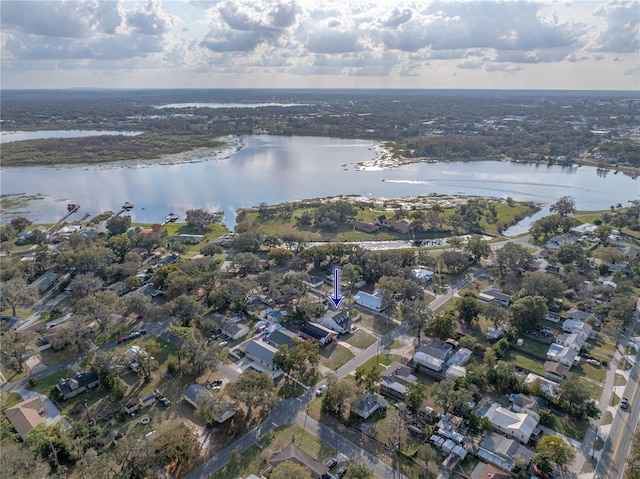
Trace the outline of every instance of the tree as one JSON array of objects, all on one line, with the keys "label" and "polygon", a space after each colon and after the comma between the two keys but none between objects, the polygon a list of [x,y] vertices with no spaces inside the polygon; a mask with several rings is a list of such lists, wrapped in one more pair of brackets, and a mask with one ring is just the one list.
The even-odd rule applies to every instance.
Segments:
[{"label": "tree", "polygon": [[452,337],[455,331],[455,328],[453,318],[448,314],[437,314],[432,320],[425,329],[427,335],[441,339],[446,340]]},{"label": "tree", "polygon": [[545,298],[548,304],[552,303],[554,299],[559,297],[564,290],[564,285],[562,281],[556,277],[539,271],[525,273],[522,283],[521,296],[541,296]]},{"label": "tree", "polygon": [[343,479],[371,479],[374,477],[372,471],[363,464],[353,463],[349,465],[346,473],[343,477]]},{"label": "tree", "polygon": [[299,479],[311,479],[311,473],[309,469],[303,466],[291,461],[284,461],[278,465],[273,469],[269,475],[269,479],[292,479],[294,478]]},{"label": "tree", "polygon": [[200,451],[200,444],[196,435],[192,429],[185,424],[181,423],[176,426],[162,428],[157,435],[151,441],[145,450],[152,460],[151,464],[156,464],[162,467],[173,466],[174,468],[178,466],[182,467],[189,463],[197,457]]},{"label": "tree", "polygon": [[403,447],[408,438],[408,430],[405,422],[396,408],[390,408],[385,418],[377,423],[375,427],[376,434],[378,441],[385,445],[387,449],[393,452],[397,451]]},{"label": "tree", "polygon": [[184,294],[182,294],[175,299],[171,304],[171,308],[173,315],[177,316],[181,322],[183,326],[188,327],[190,326],[192,322],[202,314],[202,305],[191,297]]},{"label": "tree", "polygon": [[294,253],[288,249],[284,248],[272,248],[268,253],[267,257],[269,261],[273,261],[276,265],[281,266],[286,264],[294,257]]},{"label": "tree", "polygon": [[29,449],[18,443],[11,441],[3,441],[2,454],[0,454],[0,467],[4,476],[8,478],[20,479],[43,478],[49,476],[50,468],[48,464],[39,458]]},{"label": "tree", "polygon": [[260,407],[266,409],[270,408],[273,404],[275,397],[274,393],[275,389],[273,379],[266,373],[262,373],[252,369],[246,369],[239,377],[237,381],[227,386],[227,392],[230,398],[245,405],[247,409],[246,416],[247,423],[248,423],[254,407]]},{"label": "tree", "polygon": [[510,310],[512,326],[522,332],[528,332],[536,329],[537,325],[543,321],[548,311],[545,299],[540,296],[528,296],[517,300],[513,303]]},{"label": "tree", "polygon": [[33,335],[27,332],[23,332],[8,330],[10,331],[4,331],[0,337],[2,347],[0,350],[1,354],[12,364],[15,370],[19,373],[23,372],[24,364],[27,358],[27,354],[31,349],[31,344],[33,340]]},{"label": "tree", "polygon": [[319,344],[309,341],[299,341],[290,351],[291,360],[294,366],[293,369],[298,376],[314,375],[320,362]]},{"label": "tree", "polygon": [[428,443],[423,443],[418,449],[417,453],[417,457],[423,460],[426,465],[427,475],[429,475],[429,463],[436,463],[438,459],[438,452],[434,449],[432,445]]},{"label": "tree", "polygon": [[415,331],[418,338],[420,338],[421,331],[427,327],[433,321],[433,312],[426,301],[404,301],[402,305],[401,310],[403,321],[408,322],[411,329]]},{"label": "tree", "polygon": [[83,298],[96,291],[99,291],[103,284],[102,280],[92,273],[86,274],[79,274],[74,277],[69,284],[69,288],[75,298]]},{"label": "tree", "polygon": [[556,214],[560,215],[561,217],[565,217],[575,212],[576,210],[575,204],[575,200],[570,196],[564,196],[550,206],[550,212]]},{"label": "tree", "polygon": [[195,416],[209,426],[213,425],[223,414],[231,408],[235,408],[233,405],[224,399],[224,395],[219,391],[204,390],[200,393],[197,399],[198,403],[195,410]]},{"label": "tree", "polygon": [[222,254],[224,252],[224,248],[221,245],[213,243],[207,243],[206,245],[201,248],[200,253],[205,256],[213,256],[218,254]]},{"label": "tree", "polygon": [[437,405],[443,408],[447,413],[458,409],[462,409],[473,400],[473,396],[470,391],[462,389],[456,389],[454,382],[447,380],[435,384],[432,389],[432,395]]},{"label": "tree", "polygon": [[380,379],[380,372],[375,365],[368,369],[363,366],[357,367],[355,371],[355,378],[356,384],[363,387],[367,391],[373,393],[377,391],[378,387],[378,383]]},{"label": "tree", "polygon": [[362,280],[362,269],[360,266],[349,263],[342,267],[341,274],[342,280],[349,284],[349,302],[350,304],[353,292],[354,284]]},{"label": "tree", "polygon": [[495,252],[495,263],[498,267],[500,276],[504,277],[529,267],[534,257],[520,244],[510,242]]},{"label": "tree", "polygon": [[427,386],[423,383],[416,381],[412,381],[407,384],[407,391],[405,395],[407,403],[414,411],[418,411],[423,403],[427,395]]},{"label": "tree", "polygon": [[559,399],[560,403],[565,403],[572,407],[576,407],[580,409],[584,407],[585,402],[589,399],[590,395],[589,391],[585,385],[579,380],[577,376],[573,376],[563,381],[558,387]]},{"label": "tree", "polygon": [[32,224],[32,222],[28,219],[27,218],[22,216],[18,216],[11,219],[10,224],[15,230],[18,234],[24,231],[27,227],[28,226]]},{"label": "tree", "polygon": [[203,233],[209,224],[220,222],[223,217],[223,212],[207,212],[201,209],[192,209],[186,211],[186,221],[189,227],[198,233]]},{"label": "tree", "polygon": [[144,317],[150,310],[152,306],[151,298],[141,293],[136,293],[125,297],[123,300],[124,306],[124,314],[127,316],[133,314],[138,317]]},{"label": "tree", "polygon": [[492,252],[490,245],[479,235],[472,235],[464,246],[464,250],[470,253],[475,261],[479,261],[482,257],[487,258],[491,256]]},{"label": "tree", "polygon": [[580,243],[568,243],[560,246],[556,252],[556,256],[558,260],[561,264],[580,263],[585,257],[585,253]]},{"label": "tree", "polygon": [[575,451],[565,440],[558,436],[547,435],[543,437],[538,443],[536,449],[537,455],[546,458],[562,470],[565,470],[573,461],[575,457]]},{"label": "tree", "polygon": [[104,291],[95,293],[79,300],[76,304],[75,310],[76,314],[81,316],[87,320],[94,320],[99,324],[100,332],[104,332],[108,325],[114,322],[122,312],[122,300],[111,291]]},{"label": "tree", "polygon": [[497,303],[493,301],[484,306],[483,313],[488,320],[492,322],[495,327],[496,327],[505,320],[508,314],[506,309]]},{"label": "tree", "polygon": [[30,303],[37,300],[37,294],[34,289],[29,286],[23,278],[13,278],[0,284],[0,303],[3,310],[11,306],[13,316],[16,316],[16,307],[21,304]]},{"label": "tree", "polygon": [[247,252],[245,253],[239,253],[233,258],[232,263],[232,267],[238,271],[239,275],[243,277],[249,274],[258,273],[262,268],[262,261],[256,254]]},{"label": "tree", "polygon": [[127,216],[115,216],[106,222],[106,227],[109,232],[110,236],[120,235],[126,232],[131,226],[131,216],[125,215]]},{"label": "tree", "polygon": [[352,381],[345,379],[336,380],[335,376],[329,376],[328,385],[322,400],[322,409],[342,419],[348,419],[351,403],[354,398],[360,396],[363,392],[361,388]]},{"label": "tree", "polygon": [[18,233],[12,225],[8,224],[9,225],[0,225],[0,241],[3,242],[13,241],[16,237]]},{"label": "tree", "polygon": [[472,322],[476,320],[482,309],[480,305],[476,299],[471,293],[466,293],[457,301],[456,308],[458,314],[458,318],[464,322],[468,328],[471,326]]}]

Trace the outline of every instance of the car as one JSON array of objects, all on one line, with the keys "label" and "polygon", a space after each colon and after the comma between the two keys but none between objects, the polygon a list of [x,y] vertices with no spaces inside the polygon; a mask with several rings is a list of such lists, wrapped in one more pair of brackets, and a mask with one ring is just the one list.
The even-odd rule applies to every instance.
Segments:
[{"label": "car", "polygon": [[220,379],[216,380],[215,380],[211,383],[214,387],[218,386],[218,387],[222,385],[223,381]]},{"label": "car", "polygon": [[316,396],[321,396],[325,390],[326,389],[326,385],[321,385],[316,391]]},{"label": "car", "polygon": [[133,332],[132,332],[128,335],[129,339],[133,339],[137,338],[141,336],[141,333],[139,331],[135,331]]},{"label": "car", "polygon": [[334,458],[330,459],[325,463],[325,466],[329,469],[331,469],[337,465],[337,460]]},{"label": "car", "polygon": [[144,330],[141,330],[139,331],[140,335],[144,336],[145,335],[147,334],[147,331],[143,329]]},{"label": "car", "polygon": [[170,400],[164,396],[159,399],[159,401],[165,406],[169,406],[170,404]]},{"label": "car", "polygon": [[219,343],[219,347],[224,347],[228,345],[228,341],[223,341]]},{"label": "car", "polygon": [[628,409],[629,405],[628,399],[623,397],[620,402],[620,408],[624,410]]},{"label": "car", "polygon": [[142,424],[146,424],[145,425],[149,423],[151,419],[149,418],[151,417],[146,416],[140,420],[141,425]]},{"label": "car", "polygon": [[123,343],[129,340],[131,338],[128,336],[123,336],[117,339],[117,343]]}]

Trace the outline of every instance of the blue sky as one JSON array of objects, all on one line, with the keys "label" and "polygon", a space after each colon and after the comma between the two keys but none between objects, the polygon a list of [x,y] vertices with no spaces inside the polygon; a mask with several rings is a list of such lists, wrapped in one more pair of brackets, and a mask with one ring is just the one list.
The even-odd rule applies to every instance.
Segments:
[{"label": "blue sky", "polygon": [[0,1],[2,55],[1,88],[115,87],[120,88],[233,88],[237,87],[308,88],[443,88],[639,90],[640,86],[640,3],[636,1],[546,1],[542,2],[456,1],[227,0],[215,1],[13,1]]}]

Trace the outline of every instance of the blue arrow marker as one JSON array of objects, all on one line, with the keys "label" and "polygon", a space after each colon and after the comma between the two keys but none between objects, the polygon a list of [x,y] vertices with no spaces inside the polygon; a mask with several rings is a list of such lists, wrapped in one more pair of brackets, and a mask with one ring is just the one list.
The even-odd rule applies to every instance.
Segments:
[{"label": "blue arrow marker", "polygon": [[327,295],[329,299],[333,302],[336,310],[338,309],[341,303],[345,298],[347,296],[340,296],[339,292],[340,284],[340,270],[336,267],[334,270],[334,292],[333,296]]}]

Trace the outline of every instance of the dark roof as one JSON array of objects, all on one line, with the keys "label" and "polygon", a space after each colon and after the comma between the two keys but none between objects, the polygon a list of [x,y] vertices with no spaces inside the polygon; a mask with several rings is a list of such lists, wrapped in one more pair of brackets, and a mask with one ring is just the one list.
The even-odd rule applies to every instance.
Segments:
[{"label": "dark roof", "polygon": [[267,337],[267,342],[273,346],[277,348],[283,344],[287,345],[289,349],[293,348],[298,342],[296,338],[295,334],[283,328],[272,331]]},{"label": "dark roof", "polygon": [[336,324],[344,329],[347,329],[349,322],[350,319],[348,314],[346,311],[342,311],[337,314],[335,314],[332,318],[333,320]]},{"label": "dark roof", "polygon": [[418,351],[423,353],[429,356],[442,360],[446,360],[453,349],[452,345],[441,340],[437,338],[433,338],[427,342],[420,345]]},{"label": "dark roof", "polygon": [[80,389],[88,387],[97,382],[99,378],[97,372],[87,372],[76,375],[74,378],[68,378],[60,379],[58,383],[57,387],[62,394],[65,395],[77,389]]},{"label": "dark roof", "polygon": [[300,332],[308,336],[317,340],[321,341],[328,337],[332,333],[336,333],[325,328],[320,325],[313,323],[307,322],[300,328]]}]

